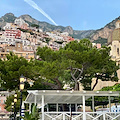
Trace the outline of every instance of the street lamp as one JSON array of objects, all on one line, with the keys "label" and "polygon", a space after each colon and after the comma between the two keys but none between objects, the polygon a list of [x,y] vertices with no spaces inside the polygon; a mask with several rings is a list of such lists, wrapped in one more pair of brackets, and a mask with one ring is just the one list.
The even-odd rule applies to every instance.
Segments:
[{"label": "street lamp", "polygon": [[11,114],[10,119],[13,120],[13,114],[14,102],[12,102],[11,105],[12,105],[11,108]]},{"label": "street lamp", "polygon": [[20,78],[20,94],[21,92],[20,99],[20,120],[21,120],[21,119],[22,114],[21,116],[22,109],[21,111],[22,103],[22,92],[24,88],[24,82],[25,80],[23,75],[21,75]]},{"label": "street lamp", "polygon": [[16,120],[16,107],[17,97],[17,93],[15,93],[14,96],[14,120]]}]

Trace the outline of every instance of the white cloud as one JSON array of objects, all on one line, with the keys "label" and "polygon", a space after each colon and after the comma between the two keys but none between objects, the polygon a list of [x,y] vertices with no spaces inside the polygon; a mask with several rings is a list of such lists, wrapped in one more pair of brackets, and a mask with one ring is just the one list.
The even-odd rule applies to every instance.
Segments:
[{"label": "white cloud", "polygon": [[33,1],[31,0],[23,0],[35,9],[39,11],[41,13],[47,18],[55,25],[57,26],[57,25],[53,19],[46,13]]}]

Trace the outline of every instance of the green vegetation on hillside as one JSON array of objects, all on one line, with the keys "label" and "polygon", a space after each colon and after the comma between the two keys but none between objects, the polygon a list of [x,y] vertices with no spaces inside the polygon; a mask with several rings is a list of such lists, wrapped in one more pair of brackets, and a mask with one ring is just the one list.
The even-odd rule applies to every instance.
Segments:
[{"label": "green vegetation on hillside", "polygon": [[18,28],[20,31],[30,33],[31,35],[35,35],[34,34],[31,30],[21,29],[23,28]]},{"label": "green vegetation on hillside", "polygon": [[31,27],[34,27],[39,28],[39,25],[35,24],[32,24]]},{"label": "green vegetation on hillside", "polygon": [[93,41],[93,43],[100,43],[102,46],[105,45],[105,47],[107,43],[107,39],[99,37],[98,39]]}]

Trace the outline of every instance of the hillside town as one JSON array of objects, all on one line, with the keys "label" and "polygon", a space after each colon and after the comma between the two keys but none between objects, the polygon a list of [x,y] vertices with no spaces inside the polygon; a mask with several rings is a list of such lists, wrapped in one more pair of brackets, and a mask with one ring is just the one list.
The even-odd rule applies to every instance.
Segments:
[{"label": "hillside town", "polygon": [[44,32],[37,26],[37,27],[33,25],[33,27],[29,26],[30,25],[23,20],[24,19],[18,18],[16,19],[15,19],[14,23],[6,23],[6,25],[1,29],[0,34],[0,57],[4,59],[6,55],[7,54],[11,51],[16,54],[16,55],[21,56],[29,60],[36,57],[35,54],[37,48],[40,47],[45,47],[45,46],[49,47],[54,50],[59,50],[60,47],[64,47],[65,45],[71,41],[74,41],[74,38],[73,38],[66,32],[61,33],[60,31]]},{"label": "hillside town", "polygon": [[[16,18],[14,22],[15,23],[6,23],[6,25],[5,26],[1,28],[0,35],[0,58],[4,59],[9,52],[12,52],[20,57],[21,56],[29,60],[32,58],[34,58],[33,59],[37,57],[35,54],[38,47],[44,47],[46,46],[54,50],[59,50],[59,48],[63,47],[68,43],[75,40],[79,41],[79,39],[76,39],[70,36],[68,32],[62,32],[58,30],[57,31],[43,32],[43,30],[39,28],[39,25],[34,24],[30,25],[21,18]],[[93,42],[93,46],[96,46],[97,48],[101,48],[101,44],[99,42],[98,44],[94,43]]]}]

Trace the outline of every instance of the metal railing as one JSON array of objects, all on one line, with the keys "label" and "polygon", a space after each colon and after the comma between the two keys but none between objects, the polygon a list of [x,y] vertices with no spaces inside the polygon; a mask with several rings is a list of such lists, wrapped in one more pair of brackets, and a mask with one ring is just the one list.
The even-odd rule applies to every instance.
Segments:
[{"label": "metal railing", "polygon": [[[86,113],[80,112],[44,112],[44,120],[120,120],[120,112],[84,112]],[[41,116],[40,120],[43,120]],[[84,119],[84,115],[86,116]]]}]

